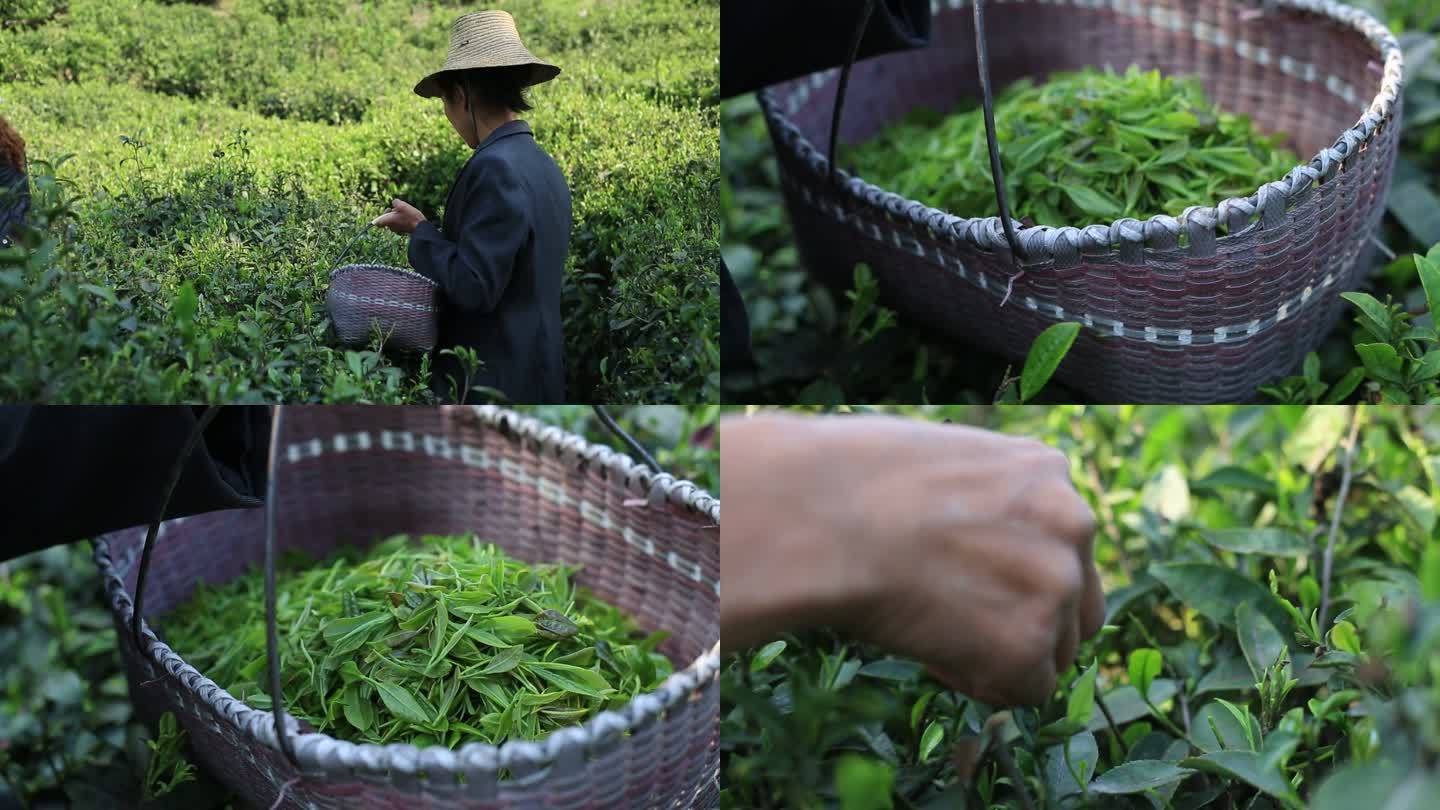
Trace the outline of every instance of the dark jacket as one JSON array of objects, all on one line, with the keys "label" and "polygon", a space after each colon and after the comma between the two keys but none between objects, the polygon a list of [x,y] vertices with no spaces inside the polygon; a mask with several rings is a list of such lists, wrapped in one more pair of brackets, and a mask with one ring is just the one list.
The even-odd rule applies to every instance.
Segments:
[{"label": "dark jacket", "polygon": [[[185,406],[0,406],[0,492],[5,493],[0,530],[0,561],[59,543],[66,543],[133,526],[149,524],[158,508],[172,467],[204,408]],[[269,410],[267,406],[225,406],[210,425],[184,468],[166,516],[177,517],[215,510],[258,506],[264,493],[268,452]]]},{"label": "dark jacket", "polygon": [[[723,98],[748,93],[785,80],[841,66],[845,62],[867,0],[825,0],[821,2],[798,2],[794,0],[724,0],[721,21],[721,93]],[[931,19],[930,0],[879,0],[857,56],[861,60],[886,53],[928,45]]]},{"label": "dark jacket", "polygon": [[25,224],[30,205],[30,190],[27,176],[24,172],[9,166],[0,166],[0,248],[10,245],[8,239],[13,238],[19,227]]},{"label": "dark jacket", "polygon": [[463,369],[452,357],[439,354],[443,348],[472,347],[484,365],[469,383],[497,389],[515,403],[564,403],[563,333],[560,306],[562,285],[572,223],[570,194],[564,175],[551,157],[538,146],[527,123],[515,120],[496,129],[477,148],[457,178],[446,204],[442,230],[425,221],[412,234],[408,254],[413,269],[438,283],[443,293],[439,321],[439,343],[432,361],[434,391],[449,402],[452,388],[463,384]]},{"label": "dark jacket", "polygon": [[[827,0],[823,3],[792,0],[724,0],[721,21],[721,93],[723,98],[753,92],[775,83],[842,65],[849,56],[848,52],[861,19],[866,0]],[[928,45],[931,17],[929,0],[879,0],[859,49],[859,59]],[[748,370],[753,367],[749,336],[749,323],[744,303],[722,260],[721,269],[722,367]]]}]

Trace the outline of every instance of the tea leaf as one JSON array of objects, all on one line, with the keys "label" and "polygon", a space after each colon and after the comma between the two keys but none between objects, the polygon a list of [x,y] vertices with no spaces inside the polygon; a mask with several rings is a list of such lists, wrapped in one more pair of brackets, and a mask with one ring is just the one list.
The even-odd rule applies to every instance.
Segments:
[{"label": "tea leaf", "polygon": [[1094,695],[1096,678],[1098,673],[1098,662],[1092,662],[1091,666],[1079,676],[1073,685],[1067,703],[1067,718],[1070,722],[1078,724],[1082,728],[1088,723],[1094,711]]},{"label": "tea leaf", "polygon": [[1165,563],[1151,565],[1149,573],[1160,581],[1184,603],[1218,624],[1231,629],[1234,625],[1234,606],[1248,600],[1258,610],[1269,618],[1282,633],[1289,632],[1291,625],[1289,617],[1278,604],[1268,589],[1228,568],[1202,563]]},{"label": "tea leaf", "polygon": [[392,713],[413,723],[422,724],[431,722],[433,718],[433,712],[427,711],[410,691],[398,684],[382,681],[374,684],[383,702]]},{"label": "tea leaf", "polygon": [[1203,531],[1201,535],[1206,541],[1220,548],[1237,553],[1254,553],[1275,556],[1302,557],[1313,551],[1312,546],[1296,533],[1285,529],[1270,528],[1258,529],[1228,529]]},{"label": "tea leaf", "polygon": [[840,800],[840,810],[893,810],[892,787],[894,779],[894,771],[892,767],[868,758],[855,755],[847,755],[838,762],[835,772],[835,791]]},{"label": "tea leaf", "polygon": [[1124,795],[1140,793],[1182,780],[1195,771],[1187,767],[1180,767],[1172,763],[1158,760],[1138,760],[1123,763],[1097,777],[1089,786],[1089,792],[1105,795]]},{"label": "tea leaf", "polygon": [[1149,688],[1161,671],[1162,665],[1161,653],[1155,649],[1143,648],[1130,652],[1128,660],[1128,668],[1130,681],[1137,691],[1142,700],[1147,698],[1149,694]]},{"label": "tea leaf", "polygon": [[1298,799],[1277,762],[1257,752],[1249,751],[1214,751],[1199,757],[1186,758],[1179,763],[1183,767],[1218,774],[1243,781],[1267,794],[1283,800],[1294,802]]},{"label": "tea leaf", "polygon": [[858,674],[866,677],[894,681],[911,681],[917,679],[923,671],[923,667],[915,662],[890,658],[886,658],[867,663],[859,669]]},{"label": "tea leaf", "polygon": [[944,727],[937,721],[932,721],[926,729],[922,736],[919,751],[919,758],[922,762],[928,760],[936,747],[944,740]]},{"label": "tea leaf", "polygon": [[786,642],[782,640],[768,643],[751,658],[750,667],[751,672],[760,672],[767,668],[784,650],[786,646]]},{"label": "tea leaf", "polygon": [[1073,344],[1079,332],[1080,324],[1071,321],[1050,326],[1036,338],[1030,349],[1022,374],[1021,385],[1021,401],[1028,401],[1041,391],[1056,371]]},{"label": "tea leaf", "polygon": [[541,661],[531,661],[522,665],[525,669],[538,675],[553,684],[569,691],[593,697],[604,697],[613,689],[603,676],[593,670],[557,663]]},{"label": "tea leaf", "polygon": [[1257,684],[1263,679],[1265,671],[1271,667],[1286,650],[1285,639],[1267,617],[1257,611],[1247,602],[1243,602],[1236,606],[1235,624],[1242,651]]}]

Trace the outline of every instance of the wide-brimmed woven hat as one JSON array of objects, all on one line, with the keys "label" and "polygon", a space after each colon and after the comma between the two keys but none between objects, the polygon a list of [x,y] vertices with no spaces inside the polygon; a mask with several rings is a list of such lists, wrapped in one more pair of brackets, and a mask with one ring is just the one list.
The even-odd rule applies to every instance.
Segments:
[{"label": "wide-brimmed woven hat", "polygon": [[513,17],[506,11],[489,10],[463,15],[452,24],[449,52],[443,68],[427,76],[416,85],[415,93],[423,97],[432,98],[442,96],[436,78],[444,73],[473,69],[530,66],[530,75],[524,84],[529,86],[549,81],[560,73],[560,68],[537,58],[523,44]]}]

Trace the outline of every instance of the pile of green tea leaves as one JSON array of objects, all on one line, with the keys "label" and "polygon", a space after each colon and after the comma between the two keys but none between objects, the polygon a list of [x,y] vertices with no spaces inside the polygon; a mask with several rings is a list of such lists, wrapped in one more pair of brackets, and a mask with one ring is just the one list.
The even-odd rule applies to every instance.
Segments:
[{"label": "pile of green tea leaves", "polygon": [[[995,117],[1013,216],[1034,224],[1077,226],[1122,218],[1145,219],[1163,213],[1178,217],[1186,208],[1253,194],[1262,182],[1281,177],[1298,163],[1296,156],[1280,146],[1284,136],[1266,137],[1255,130],[1249,118],[1221,111],[1208,99],[1199,80],[1164,77],[1157,71],[1143,72],[1133,66],[1123,75],[1092,69],[1054,76],[1040,86],[1027,79],[1014,83],[996,98]],[[977,108],[944,115],[928,110],[917,111],[848,153],[860,176],[874,184],[960,216],[990,216],[996,209],[982,111]]]},{"label": "pile of green tea leaves", "polygon": [[[555,564],[528,565],[473,537],[423,537],[418,544],[398,535],[362,553],[349,550],[320,565],[291,556],[277,573],[277,609],[285,709],[316,730],[353,742],[443,745],[539,738],[557,728],[580,723],[603,709],[619,707],[636,694],[656,688],[673,671],[670,661],[655,648],[670,635],[662,630],[643,637],[628,617],[570,582],[576,568]],[[237,698],[258,709],[269,709],[263,604],[263,573],[256,571],[219,586],[200,586],[192,599],[162,620],[163,635],[178,654]]]}]

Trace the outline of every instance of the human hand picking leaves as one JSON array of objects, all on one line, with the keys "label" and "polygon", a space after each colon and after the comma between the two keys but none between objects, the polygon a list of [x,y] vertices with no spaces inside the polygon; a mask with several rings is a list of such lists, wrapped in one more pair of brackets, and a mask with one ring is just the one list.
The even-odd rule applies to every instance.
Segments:
[{"label": "human hand picking leaves", "polygon": [[372,225],[384,228],[398,234],[407,235],[412,234],[421,222],[426,221],[426,217],[415,207],[400,199],[394,199],[390,210],[373,220]]},{"label": "human hand picking leaves", "polygon": [[766,414],[728,420],[722,429],[728,446],[721,474],[730,519],[722,538],[722,643],[727,651],[747,648],[781,634],[825,625],[922,661],[953,688],[992,705],[1039,704],[1047,699],[1081,643],[1103,625],[1104,600],[1092,553],[1094,517],[1071,483],[1066,456],[1040,442],[964,427],[873,416],[817,417]]}]

